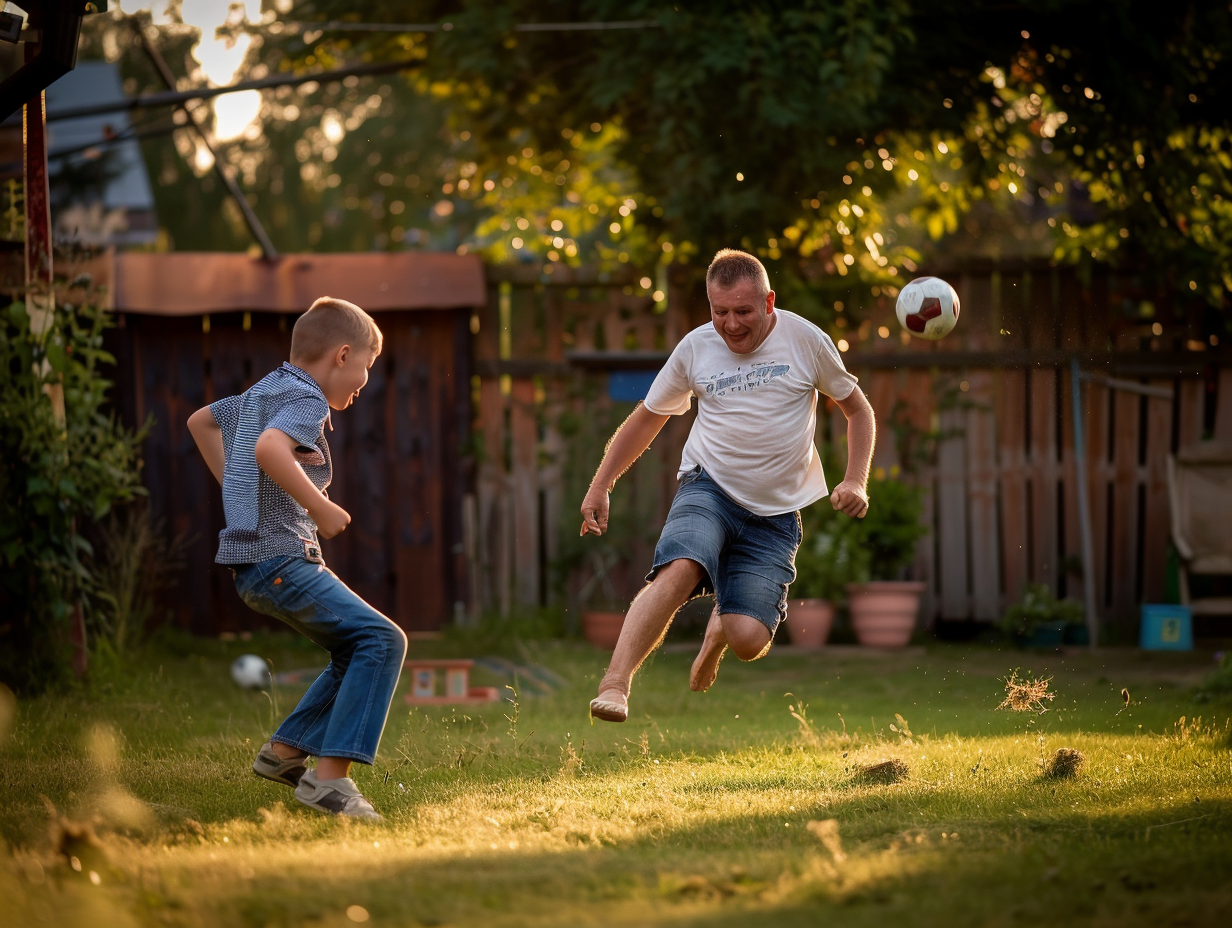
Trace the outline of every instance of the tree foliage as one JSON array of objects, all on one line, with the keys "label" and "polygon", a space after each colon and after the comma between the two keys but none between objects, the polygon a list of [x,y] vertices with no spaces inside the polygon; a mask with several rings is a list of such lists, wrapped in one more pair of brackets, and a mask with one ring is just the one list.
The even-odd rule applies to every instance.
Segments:
[{"label": "tree foliage", "polygon": [[[456,0],[388,5],[368,0],[303,0],[292,14],[304,29],[273,21],[237,26],[258,36],[250,63],[269,71],[410,58],[423,62],[405,78],[270,93],[263,130],[228,150],[261,214],[290,248],[404,247],[413,239],[433,247],[482,248],[491,258],[637,264],[687,262],[722,245],[741,244],[816,287],[829,283],[893,286],[923,260],[941,254],[1030,252],[1069,261],[1108,261],[1223,308],[1232,278],[1229,174],[1232,128],[1227,111],[1232,20],[1226,5],[1187,0],[1162,6],[1139,0],[1107,5],[1087,0],[798,0],[794,2],[599,0]],[[345,31],[323,27],[328,21],[430,23],[436,31]],[[581,31],[528,30],[536,23],[633,22],[640,27]],[[168,187],[178,178],[160,155]],[[231,216],[232,241],[242,242],[242,230]]]}]

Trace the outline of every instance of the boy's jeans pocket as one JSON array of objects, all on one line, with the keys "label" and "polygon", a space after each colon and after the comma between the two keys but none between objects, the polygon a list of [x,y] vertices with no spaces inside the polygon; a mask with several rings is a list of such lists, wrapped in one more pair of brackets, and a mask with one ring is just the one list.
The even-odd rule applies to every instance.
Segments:
[{"label": "boy's jeans pocket", "polygon": [[242,601],[256,611],[267,612],[270,599],[269,593],[271,585],[285,565],[298,559],[292,556],[282,555],[233,570],[236,590]]}]

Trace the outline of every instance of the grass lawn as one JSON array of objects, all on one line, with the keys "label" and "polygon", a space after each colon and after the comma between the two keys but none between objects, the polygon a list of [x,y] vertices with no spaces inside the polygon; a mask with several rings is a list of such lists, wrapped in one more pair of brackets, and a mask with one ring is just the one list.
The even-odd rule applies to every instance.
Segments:
[{"label": "grass lawn", "polygon": [[[306,685],[281,686],[273,696],[237,690],[227,676],[229,659],[247,650],[273,658],[276,669],[321,665],[317,651],[273,635],[250,642],[172,641],[146,653],[123,682],[21,703],[0,751],[0,926],[92,926],[542,925],[994,925],[1076,923],[1114,926],[1223,924],[1232,908],[1232,702],[1196,702],[1191,691],[1212,666],[1210,656],[1121,652],[1046,654],[942,645],[885,656],[841,648],[808,654],[781,649],[756,664],[725,661],[716,688],[702,696],[686,689],[691,654],[673,649],[654,657],[638,678],[627,724],[588,723],[585,709],[607,655],[573,643],[528,644],[511,656],[555,671],[562,681],[549,693],[518,679],[518,705],[421,709],[395,701],[376,767],[357,768],[356,781],[388,820],[382,825],[334,820],[300,806],[286,789],[250,774],[254,751]],[[1050,680],[1055,699],[1043,715],[995,710],[1015,667]],[[1072,778],[1045,777],[1040,764],[1062,747],[1082,751],[1086,765]],[[885,784],[860,775],[865,767],[891,758],[907,765],[906,778]],[[442,641],[412,649],[480,655]],[[73,824],[91,823],[98,840],[77,834]],[[471,682],[509,683],[491,674]]]}]

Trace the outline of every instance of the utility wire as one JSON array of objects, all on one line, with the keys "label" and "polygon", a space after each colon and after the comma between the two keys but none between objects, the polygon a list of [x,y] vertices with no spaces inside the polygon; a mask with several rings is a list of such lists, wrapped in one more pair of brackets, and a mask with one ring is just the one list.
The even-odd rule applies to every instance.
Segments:
[{"label": "utility wire", "polygon": [[[297,33],[331,31],[418,33],[449,32],[459,27],[452,23],[388,23],[332,21],[299,21],[278,23],[283,32]],[[630,20],[626,21],[531,23],[520,23],[513,26],[514,32],[571,32],[620,30],[656,28],[658,24],[652,20]],[[269,25],[257,23],[238,28],[252,32],[271,32]]]},{"label": "utility wire", "polygon": [[188,101],[209,99],[218,96],[248,90],[259,90],[314,82],[323,83],[340,81],[351,76],[357,77],[386,74],[415,69],[423,65],[422,59],[403,59],[390,62],[353,66],[328,71],[302,74],[286,74],[239,82],[221,87],[205,87],[184,91],[166,91],[118,101],[49,112],[47,118],[49,122],[157,106],[179,106]]},{"label": "utility wire", "polygon": [[118,134],[92,142],[68,148],[48,152],[48,160],[64,159],[78,154],[128,141],[141,141],[168,135],[180,129],[191,131],[191,125],[173,125],[151,128],[142,130],[130,129]]},{"label": "utility wire", "polygon": [[[423,59],[412,58],[372,64],[359,65],[309,74],[285,74],[238,82],[224,87],[206,87],[185,91],[171,91],[149,94],[126,100],[54,111],[47,114],[47,122],[71,119],[158,106],[180,106],[189,101],[210,99],[217,96],[249,90],[261,90],[314,82],[324,83],[338,81],[353,76],[358,77],[387,74],[416,69],[423,66]],[[360,27],[369,31],[412,32],[450,31],[453,27],[451,23],[401,24],[330,22],[319,23],[283,23],[288,28],[308,27],[307,32],[328,28],[343,30],[360,31]],[[655,28],[656,24],[649,20],[576,23],[528,23],[514,25],[515,32],[570,32],[644,28]],[[270,31],[254,28],[249,31]]]}]

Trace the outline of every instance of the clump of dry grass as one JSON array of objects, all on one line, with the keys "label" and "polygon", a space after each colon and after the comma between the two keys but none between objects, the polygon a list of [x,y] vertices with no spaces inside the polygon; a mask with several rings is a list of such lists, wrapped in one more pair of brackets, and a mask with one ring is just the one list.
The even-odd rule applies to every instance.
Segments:
[{"label": "clump of dry grass", "polygon": [[866,782],[888,784],[896,783],[906,778],[909,773],[908,765],[900,759],[895,758],[875,764],[862,767],[857,771],[856,779]]},{"label": "clump of dry grass", "polygon": [[1044,776],[1048,778],[1065,778],[1075,776],[1080,773],[1086,762],[1086,758],[1080,751],[1069,748],[1060,748],[1053,755],[1042,762]]},{"label": "clump of dry grass", "polygon": [[1019,680],[1015,669],[1005,681],[1006,697],[996,708],[1001,709],[1009,709],[1016,712],[1031,711],[1042,713],[1048,710],[1044,702],[1053,700],[1056,694],[1048,691],[1051,678],[1027,679]]}]

